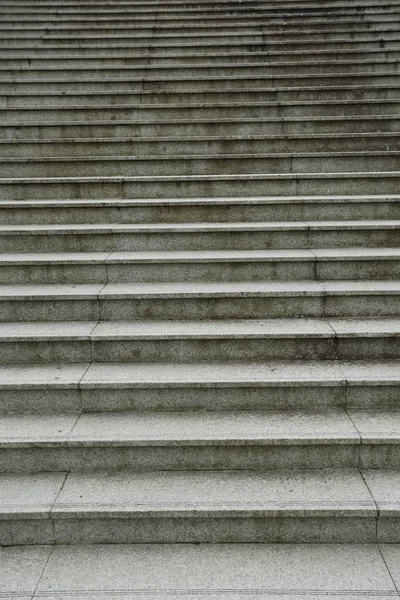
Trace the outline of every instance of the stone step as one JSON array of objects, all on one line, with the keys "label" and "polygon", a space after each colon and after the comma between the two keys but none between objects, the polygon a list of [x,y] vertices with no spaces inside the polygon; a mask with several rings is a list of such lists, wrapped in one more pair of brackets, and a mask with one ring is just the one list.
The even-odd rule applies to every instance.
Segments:
[{"label": "stone step", "polygon": [[354,40],[345,37],[333,41],[317,40],[311,42],[302,40],[294,41],[273,41],[267,40],[256,43],[250,43],[239,40],[228,44],[224,43],[223,37],[220,42],[203,42],[203,43],[184,41],[180,43],[166,42],[162,40],[150,44],[145,41],[131,41],[124,44],[99,43],[95,44],[83,42],[67,46],[47,43],[45,45],[30,44],[29,48],[10,43],[7,48],[0,51],[0,57],[6,56],[11,58],[44,57],[60,58],[66,56],[104,56],[111,58],[116,55],[128,56],[133,55],[141,56],[145,55],[149,58],[159,55],[163,57],[172,54],[179,54],[184,62],[188,54],[201,53],[205,55],[223,52],[225,56],[236,53],[263,52],[272,58],[279,59],[286,55],[295,57],[303,53],[306,57],[317,55],[321,59],[327,57],[336,52],[355,54],[381,51],[382,56],[393,51],[398,51],[400,42],[394,39],[386,40],[381,37],[376,40],[369,38]]},{"label": "stone step", "polygon": [[[322,10],[336,8],[347,8],[355,4],[361,11],[366,11],[373,7],[388,6],[387,0],[363,0],[361,7],[359,0],[347,0],[340,2],[336,0],[326,0],[318,2],[314,0],[308,1],[292,0],[285,3],[285,10]],[[82,2],[77,1],[73,2],[47,1],[43,0],[37,4],[32,2],[32,0],[19,0],[18,2],[10,1],[2,2],[2,6],[7,7],[37,7],[41,6],[46,7],[56,7],[60,9],[67,7],[76,10],[85,7],[108,8],[113,7],[132,8],[132,2],[127,1],[109,2],[93,2],[88,1]],[[238,8],[257,6],[265,7],[274,10],[282,10],[282,3],[277,0],[269,1],[254,2],[254,0],[240,0],[240,2],[229,0],[220,0],[217,6],[223,9],[234,10]],[[191,6],[186,0],[174,1],[173,2],[150,0],[149,2],[141,1],[135,1],[134,6],[139,10],[143,8],[147,9],[155,7],[160,10],[171,9],[171,7],[182,9],[186,11],[191,10]],[[213,10],[216,6],[215,2],[208,0],[200,0],[196,2],[196,7],[211,7]],[[390,6],[396,6],[399,4],[398,0],[390,0]]]},{"label": "stone step", "polygon": [[397,410],[400,387],[400,365],[398,361],[298,361],[278,361],[218,363],[138,363],[62,364],[0,365],[0,408],[3,413],[90,413],[144,411],[283,411],[326,411],[333,408],[369,410]]},{"label": "stone step", "polygon": [[389,172],[396,173],[400,163],[400,152],[396,150],[384,151],[323,152],[266,154],[260,153],[202,154],[155,155],[103,156],[87,156],[79,155],[56,157],[52,156],[36,157],[0,158],[0,177],[5,178],[20,178],[41,177],[45,178],[100,177],[106,172],[112,177],[118,176],[127,177],[133,175],[137,177],[183,176],[208,176],[230,174],[292,174],[305,174],[318,172],[323,175],[346,173],[350,170],[361,174],[365,172]]},{"label": "stone step", "polygon": [[[35,156],[61,156],[63,152],[72,155],[71,148],[80,145],[80,153],[85,154],[87,148],[93,148],[96,155],[103,152],[102,148],[131,147],[161,146],[168,153],[170,146],[175,149],[174,154],[187,143],[215,143],[233,144],[232,151],[238,142],[260,144],[266,139],[271,141],[271,147],[293,147],[310,144],[317,149],[319,144],[335,151],[335,143],[339,144],[336,150],[344,149],[340,144],[345,145],[358,140],[358,146],[362,148],[364,143],[371,144],[371,151],[377,143],[392,145],[400,133],[400,119],[397,112],[400,100],[360,103],[350,101],[346,106],[346,115],[339,115],[342,106],[340,102],[331,105],[317,104],[306,105],[307,110],[301,105],[281,105],[274,103],[254,103],[240,109],[237,105],[196,105],[184,108],[178,106],[148,105],[142,108],[129,105],[103,111],[100,107],[68,108],[48,108],[45,113],[37,107],[29,109],[0,109],[0,118],[3,114],[7,118],[0,126],[0,140],[3,156],[34,153]],[[310,116],[295,116],[309,112]],[[43,118],[35,121],[36,114]]]},{"label": "stone step", "polygon": [[245,27],[257,25],[264,27],[297,27],[304,29],[318,25],[322,27],[328,27],[333,23],[348,24],[372,27],[377,24],[399,21],[400,15],[400,6],[389,10],[382,9],[363,15],[356,11],[334,11],[323,13],[304,13],[294,14],[290,12],[274,14],[269,13],[262,9],[248,10],[233,13],[208,11],[185,13],[170,13],[166,14],[158,13],[137,13],[129,11],[111,12],[104,14],[99,12],[86,14],[66,13],[51,14],[45,13],[15,13],[3,12],[2,19],[2,27],[29,29],[49,29],[56,30],[66,27],[89,27],[94,26],[103,27],[106,23],[112,28],[125,27],[129,25],[141,28],[155,27],[159,30],[163,28],[170,30],[178,25],[182,27],[231,26],[241,26]]},{"label": "stone step", "polygon": [[[145,472],[140,473],[100,471],[77,473],[2,474],[1,479],[1,538],[4,545],[63,543],[133,543],[220,542],[322,542],[357,543],[398,542],[400,507],[397,498],[400,475],[399,470],[344,470],[292,471],[284,469],[260,472],[237,470],[215,472],[173,471]],[[28,493],[21,497],[20,489]]]},{"label": "stone step", "polygon": [[190,319],[197,320],[239,318],[244,319],[314,317],[368,317],[397,316],[400,303],[400,284],[398,280],[352,281],[317,281],[302,280],[298,281],[186,282],[153,283],[64,284],[0,285],[0,322],[53,321],[117,320],[148,319],[179,320]]},{"label": "stone step", "polygon": [[[327,97],[327,88],[334,86],[338,87],[357,86],[396,86],[397,92],[400,80],[400,72],[389,70],[385,72],[364,71],[358,72],[348,71],[340,73],[308,74],[266,75],[252,76],[245,73],[240,76],[217,75],[213,77],[204,75],[190,78],[184,76],[165,78],[150,77],[146,78],[130,76],[113,78],[82,78],[63,80],[55,78],[51,79],[29,79],[25,78],[5,79],[0,79],[0,92],[5,95],[12,94],[29,94],[31,104],[38,104],[34,99],[37,94],[46,95],[56,92],[60,95],[68,92],[79,93],[96,93],[111,95],[145,91],[150,92],[173,92],[183,94],[195,92],[220,92],[236,91],[238,87],[242,90],[253,90],[259,88],[275,87],[284,92],[286,88],[297,87],[326,88],[322,96]],[[322,98],[321,91],[317,97]],[[295,96],[300,101],[301,96]]]},{"label": "stone step", "polygon": [[259,33],[290,31],[305,33],[316,31],[332,31],[334,25],[338,24],[341,31],[355,30],[359,32],[368,31],[392,31],[399,27],[399,10],[394,14],[369,14],[366,19],[361,15],[343,16],[339,13],[330,18],[308,16],[301,18],[295,16],[291,19],[279,16],[275,17],[252,15],[224,17],[221,21],[212,17],[206,18],[169,18],[165,20],[152,18],[148,19],[126,18],[118,19],[108,18],[101,20],[97,18],[90,21],[75,19],[70,19],[64,22],[60,19],[55,20],[30,21],[24,21],[13,19],[9,22],[5,21],[1,23],[0,30],[6,32],[20,32],[36,37],[37,33],[42,34],[61,32],[91,32],[107,34],[114,31],[124,32],[129,30],[148,35],[155,31],[168,34],[179,32],[184,28],[185,31],[216,33],[222,31],[227,34],[239,29],[244,33],[254,32]]},{"label": "stone step", "polygon": [[169,363],[175,361],[183,363],[280,360],[376,360],[397,359],[400,348],[400,318],[382,319],[291,319],[175,321],[149,320],[142,321],[84,322],[0,323],[0,360],[1,364],[68,363],[128,363],[132,362]]},{"label": "stone step", "polygon": [[346,101],[353,102],[360,98],[360,103],[371,100],[384,102],[398,100],[400,96],[400,86],[396,84],[389,84],[383,87],[378,84],[372,85],[365,84],[353,85],[344,83],[340,85],[331,85],[323,87],[303,86],[277,88],[260,85],[256,88],[243,89],[239,87],[222,90],[213,89],[204,87],[197,90],[161,90],[127,91],[108,90],[100,92],[92,91],[67,91],[63,92],[34,90],[27,92],[9,92],[0,98],[0,109],[8,121],[16,114],[16,118],[21,119],[21,113],[16,113],[15,109],[24,110],[28,116],[30,110],[37,110],[40,105],[43,113],[36,113],[41,120],[49,110],[75,110],[104,107],[104,114],[111,110],[118,111],[125,107],[139,107],[140,101],[145,105],[151,104],[155,106],[167,104],[188,107],[201,103],[211,107],[218,103],[231,103],[247,105],[257,102],[274,103],[289,103],[342,102],[344,114],[346,110]]},{"label": "stone step", "polygon": [[337,60],[322,61],[302,60],[299,67],[299,61],[259,63],[251,63],[247,61],[242,63],[218,62],[193,64],[163,65],[156,64],[134,65],[115,65],[108,66],[99,61],[94,65],[85,65],[81,67],[74,65],[70,67],[64,64],[60,65],[17,67],[0,66],[0,81],[6,83],[10,77],[17,82],[67,82],[84,80],[95,81],[100,77],[107,81],[112,80],[117,76],[121,80],[135,81],[136,77],[145,77],[146,82],[160,78],[170,81],[172,76],[174,80],[184,78],[206,78],[212,80],[220,75],[226,78],[238,76],[239,79],[254,77],[254,79],[261,77],[282,80],[287,74],[291,74],[295,79],[302,79],[309,75],[322,76],[326,74],[333,76],[345,76],[348,72],[362,75],[366,73],[377,76],[381,75],[398,74],[400,70],[398,57],[388,58]]},{"label": "stone step", "polygon": [[[354,41],[369,39],[375,41],[382,39],[385,41],[398,40],[398,25],[383,24],[386,26],[372,29],[354,27],[353,29],[335,26],[334,30],[314,29],[299,31],[299,29],[275,30],[270,31],[265,28],[245,32],[239,28],[235,33],[222,30],[218,33],[214,32],[189,33],[183,32],[168,33],[156,31],[151,36],[152,30],[148,32],[143,31],[138,34],[133,37],[138,41],[156,44],[160,41],[177,43],[188,42],[192,39],[195,43],[204,42],[216,42],[235,43],[239,42],[264,43],[268,35],[268,42],[288,42],[303,41],[320,42],[323,38],[329,42],[351,37]],[[36,32],[3,30],[0,47],[8,48],[10,44],[21,47],[29,47],[41,45],[63,44],[98,43],[102,45],[106,42],[132,43],[132,36],[129,31],[112,33],[108,30],[101,33],[91,31],[78,37],[76,33],[69,34],[61,32],[56,33],[37,30]]]},{"label": "stone step", "polygon": [[[358,154],[364,150],[364,156],[381,152],[385,152],[385,169],[389,168],[390,162],[387,152],[400,151],[400,118],[397,120],[399,131],[373,133],[360,131],[356,133],[303,134],[282,135],[272,134],[244,135],[238,132],[233,135],[218,136],[219,126],[213,136],[184,136],[180,133],[174,136],[139,137],[129,124],[124,132],[124,126],[111,124],[103,126],[108,129],[109,137],[87,137],[35,139],[32,134],[37,132],[37,125],[29,138],[11,139],[10,128],[3,125],[3,132],[9,135],[9,139],[0,139],[0,152],[3,159],[22,158],[37,160],[41,157],[45,160],[49,157],[82,158],[109,157],[112,162],[118,157],[133,156],[137,158],[149,156],[178,156],[187,155],[193,157],[198,154],[200,161],[203,156],[230,154],[255,155],[269,152],[278,153],[340,153],[354,152]],[[119,129],[123,132],[136,137],[120,137]],[[347,120],[343,119],[342,131],[346,131]],[[248,124],[257,131],[258,122]],[[116,136],[112,138],[112,129],[117,129]],[[90,132],[90,126],[86,126],[83,133]],[[377,128],[386,121],[379,120],[376,127]],[[21,130],[16,126],[17,135]],[[59,129],[66,127],[60,124]]]},{"label": "stone step", "polygon": [[[63,52],[51,53],[47,50],[42,51],[43,56],[35,54],[29,55],[25,51],[24,56],[0,55],[0,74],[11,72],[18,70],[18,74],[28,72],[54,71],[58,72],[64,69],[114,69],[121,67],[122,73],[126,67],[143,69],[148,66],[155,68],[159,66],[183,68],[187,65],[214,65],[220,63],[236,65],[241,64],[261,64],[275,69],[277,65],[282,63],[282,71],[288,68],[286,64],[300,64],[302,68],[310,63],[332,64],[332,58],[337,62],[341,60],[342,64],[353,63],[362,63],[367,65],[381,63],[385,65],[400,58],[400,49],[387,49],[383,51],[377,50],[354,50],[305,53],[301,52],[289,52],[273,54],[269,51],[246,51],[225,53],[220,51],[189,53],[184,54],[175,52],[169,54],[165,52],[148,54],[115,52],[112,56],[104,52],[98,55],[92,52],[82,52],[77,55],[73,53],[67,54],[65,50]],[[45,54],[54,54],[49,56]]]},{"label": "stone step", "polygon": [[165,251],[153,252],[116,252],[32,253],[0,254],[0,275],[3,284],[36,284],[83,283],[162,282],[182,282],[255,281],[327,280],[378,280],[398,277],[400,272],[400,254],[398,248],[327,248],[307,250],[237,250],[169,252]]},{"label": "stone step", "polygon": [[211,471],[257,469],[346,469],[350,468],[375,469],[398,469],[400,465],[400,412],[348,410],[337,408],[320,411],[221,412],[215,411],[140,412],[120,413],[3,414],[0,432],[0,473],[28,473],[34,468],[49,472],[89,472],[97,469],[144,471]]},{"label": "stone step", "polygon": [[143,252],[160,251],[227,250],[294,249],[339,248],[368,246],[394,248],[399,244],[400,228],[400,220],[389,220],[289,222],[183,223],[90,224],[0,225],[0,252],[99,252],[130,251]]},{"label": "stone step", "polygon": [[119,223],[154,223],[239,222],[308,221],[331,220],[379,220],[400,219],[400,195],[358,196],[312,196],[220,198],[177,199],[97,200],[80,200],[66,199],[61,202],[57,199],[32,201],[28,200],[0,201],[0,223],[13,225],[30,224],[45,224],[102,223],[106,224]]},{"label": "stone step", "polygon": [[203,16],[212,18],[213,14],[217,19],[252,18],[259,16],[270,19],[281,19],[287,22],[293,20],[304,20],[323,17],[327,21],[339,17],[354,17],[368,20],[372,17],[400,12],[399,4],[380,5],[370,6],[361,11],[359,7],[354,6],[316,7],[305,7],[296,9],[284,7],[274,7],[253,3],[253,5],[244,5],[229,9],[221,5],[209,6],[194,5],[190,8],[180,8],[175,6],[171,8],[149,6],[147,7],[120,6],[96,7],[95,13],[90,6],[72,7],[56,7],[36,5],[36,11],[30,6],[0,5],[0,14],[4,14],[6,21],[15,20],[29,20],[42,22],[46,20],[57,21],[80,19],[89,20],[121,19],[125,15],[132,19],[142,20],[173,21],[177,19],[197,19]]},{"label": "stone step", "polygon": [[344,597],[353,592],[354,596],[396,598],[395,581],[399,586],[399,548],[394,545],[307,544],[294,545],[276,544],[177,544],[161,545],[153,544],[72,545],[3,547],[2,560],[8,576],[2,581],[5,592],[11,597],[19,590],[27,591],[30,597],[35,592],[38,598],[62,596],[66,599],[77,597],[76,588],[82,597],[106,598],[112,594],[119,600],[125,595],[138,596],[170,595],[172,591],[178,596],[191,595],[196,600],[207,595],[228,595],[232,598],[241,596],[244,590],[254,597],[260,594],[293,597],[331,596]]},{"label": "stone step", "polygon": [[264,3],[254,3],[248,4],[239,3],[234,7],[227,7],[222,4],[212,6],[204,4],[181,7],[172,4],[171,7],[146,5],[110,4],[96,5],[96,13],[93,12],[93,5],[88,4],[76,5],[61,5],[57,6],[42,4],[0,4],[0,14],[21,18],[25,16],[36,17],[40,20],[47,16],[49,18],[68,18],[76,17],[93,18],[97,17],[102,18],[112,15],[117,17],[125,14],[139,18],[158,17],[162,20],[170,18],[198,16],[203,14],[229,17],[246,15],[251,16],[260,14],[267,17],[294,18],[306,18],[312,16],[324,16],[328,19],[337,15],[353,15],[367,17],[371,14],[381,14],[385,12],[397,12],[400,8],[398,3],[368,5],[361,8],[353,5],[317,6],[288,7],[270,6]]},{"label": "stone step", "polygon": [[160,198],[219,197],[227,196],[235,197],[269,195],[273,196],[334,195],[359,195],[361,189],[365,195],[374,195],[397,194],[400,182],[400,172],[396,171],[389,172],[371,172],[272,174],[266,174],[175,176],[100,177],[4,178],[0,179],[0,200],[42,200],[58,198],[60,200],[77,198],[96,199]]}]

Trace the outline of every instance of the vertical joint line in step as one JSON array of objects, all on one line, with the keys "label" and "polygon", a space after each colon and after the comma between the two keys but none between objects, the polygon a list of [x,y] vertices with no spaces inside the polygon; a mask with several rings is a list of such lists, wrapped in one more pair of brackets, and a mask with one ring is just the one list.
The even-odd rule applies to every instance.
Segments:
[{"label": "vertical joint line in step", "polygon": [[[40,584],[51,557],[54,549],[54,542],[51,546],[49,554],[46,560],[45,561],[42,571],[39,577],[36,585],[32,595],[32,600],[35,598]],[[55,538],[54,533],[54,526],[52,523],[53,531],[53,542]]]},{"label": "vertical joint line in step", "polygon": [[379,544],[377,544],[377,547],[384,564],[395,589],[400,596],[400,589],[397,585],[395,580],[388,565],[384,555]]},{"label": "vertical joint line in step", "polygon": [[[359,436],[360,442],[359,446],[362,446],[364,442],[363,437],[361,432],[352,418],[348,411],[347,406],[344,409],[347,416],[351,422],[353,426],[357,432]],[[357,467],[360,471],[361,473],[360,458],[360,454],[358,451],[358,456]]]},{"label": "vertical joint line in step", "polygon": [[367,489],[370,494],[375,506],[376,511],[375,532],[375,543],[379,542],[378,541],[378,521],[380,517],[380,510],[373,494],[365,478],[361,469],[359,469],[359,472],[362,478]]},{"label": "vertical joint line in step", "polygon": [[53,542],[55,545],[55,531],[54,522],[52,514],[52,511],[64,487],[68,476],[70,474],[66,471],[64,479],[56,496],[50,508],[50,516],[52,529],[53,535]]}]

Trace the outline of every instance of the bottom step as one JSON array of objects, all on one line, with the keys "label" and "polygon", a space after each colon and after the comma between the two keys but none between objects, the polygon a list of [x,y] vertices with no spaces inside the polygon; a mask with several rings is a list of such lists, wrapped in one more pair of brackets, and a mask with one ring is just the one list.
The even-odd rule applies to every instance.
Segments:
[{"label": "bottom step", "polygon": [[0,544],[4,546],[47,543],[73,544],[96,543],[270,543],[396,543],[400,542],[400,471],[390,470],[328,469],[315,471],[189,471],[119,472],[8,474],[0,475]]},{"label": "bottom step", "polygon": [[239,544],[229,545],[181,545],[129,545],[12,547],[3,549],[0,568],[1,598],[25,600],[124,600],[128,599],[143,600],[177,599],[204,600],[237,600],[241,598],[271,600],[363,600],[368,599],[391,600],[400,596],[395,587],[400,588],[400,545],[314,545],[310,544],[288,545]]}]

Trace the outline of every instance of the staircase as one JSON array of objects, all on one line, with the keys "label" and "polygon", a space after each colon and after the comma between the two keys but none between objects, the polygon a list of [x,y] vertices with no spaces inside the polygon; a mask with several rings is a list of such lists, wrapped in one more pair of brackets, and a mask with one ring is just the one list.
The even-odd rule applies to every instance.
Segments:
[{"label": "staircase", "polygon": [[400,0],[0,0],[0,44],[0,541],[8,574],[2,598],[105,599],[173,597],[252,598],[399,598],[400,545],[400,520]]}]

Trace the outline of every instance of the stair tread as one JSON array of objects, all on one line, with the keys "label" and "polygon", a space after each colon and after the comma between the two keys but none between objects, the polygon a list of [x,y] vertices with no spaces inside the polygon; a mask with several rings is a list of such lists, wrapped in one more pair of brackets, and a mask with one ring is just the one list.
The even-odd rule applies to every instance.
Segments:
[{"label": "stair tread", "polygon": [[170,223],[156,223],[146,224],[138,223],[132,224],[108,223],[92,224],[53,224],[39,225],[35,224],[13,225],[6,225],[0,224],[0,235],[46,234],[45,235],[69,234],[74,235],[80,233],[94,234],[111,233],[137,233],[141,232],[148,233],[154,232],[163,233],[182,232],[180,233],[203,232],[248,231],[296,231],[313,230],[317,231],[332,230],[359,230],[396,229],[400,227],[400,220],[372,220],[362,219],[364,220],[328,221],[292,221],[256,222],[233,222],[226,223],[222,222]]},{"label": "stair tread", "polygon": [[257,412],[249,411],[201,411],[106,413],[2,414],[0,428],[0,448],[40,446],[106,446],[110,447],[127,446],[162,446],[241,445],[283,445],[364,444],[400,443],[400,412],[376,410],[346,410],[337,408],[328,410],[278,411]]},{"label": "stair tread", "polygon": [[145,388],[154,387],[171,388],[192,386],[241,387],[311,386],[326,385],[332,386],[357,385],[398,385],[400,381],[400,362],[395,360],[345,361],[265,361],[261,363],[236,363],[131,363],[33,364],[0,365],[0,390],[21,389],[74,389]]},{"label": "stair tread", "polygon": [[397,545],[351,544],[304,544],[137,544],[29,546],[2,548],[2,557],[5,572],[2,578],[5,593],[14,594],[22,589],[30,597],[35,591],[38,596],[62,596],[66,599],[90,597],[105,598],[113,594],[116,600],[128,595],[189,595],[197,600],[206,595],[241,596],[244,589],[248,595],[285,595],[295,598],[318,596],[322,598],[334,595],[340,598],[375,595],[383,600],[398,598],[395,584],[400,582],[400,551]]},{"label": "stair tread", "polygon": [[[361,472],[355,469],[348,470],[310,471],[297,472],[285,471],[256,472],[252,471],[188,472],[151,472],[147,473],[119,472],[68,473],[10,474],[1,475],[0,517],[10,519],[23,517],[42,518],[90,518],[148,516],[158,517],[175,516],[226,516],[230,515],[283,517],[298,516],[359,516],[377,518],[379,513],[399,514],[400,502],[396,499],[400,482],[400,471]],[[25,490],[24,496],[19,495],[21,488]],[[30,498],[26,493],[30,489]]]},{"label": "stair tread", "polygon": [[75,340],[90,339],[94,341],[105,340],[161,339],[222,339],[249,338],[293,338],[310,336],[327,338],[354,337],[400,336],[400,318],[340,318],[284,319],[251,319],[187,321],[138,320],[126,321],[95,321],[25,322],[0,322],[0,342],[11,341],[26,341]]},{"label": "stair tread", "polygon": [[209,198],[199,197],[195,198],[147,199],[125,199],[121,198],[109,199],[63,199],[62,203],[59,199],[15,200],[11,201],[0,199],[0,208],[24,208],[47,207],[62,209],[66,207],[73,207],[134,206],[208,206],[221,205],[225,206],[240,205],[268,204],[266,205],[325,203],[344,203],[348,204],[375,202],[400,202],[400,195],[364,195],[346,195],[313,196],[287,196],[231,197],[222,197]]},{"label": "stair tread", "polygon": [[398,260],[400,256],[400,248],[367,248],[361,247],[349,248],[284,249],[258,250],[225,250],[177,251],[145,251],[85,252],[64,252],[0,253],[0,265],[39,265],[62,264],[98,264],[187,263],[237,262],[292,261],[317,261],[390,260]]},{"label": "stair tread", "polygon": [[268,296],[272,297],[306,295],[314,296],[337,295],[383,295],[400,294],[400,281],[381,280],[375,281],[311,281],[300,281],[234,282],[211,282],[133,283],[83,284],[72,284],[0,285],[0,300],[44,299],[60,298],[71,299],[121,298],[148,297],[183,298],[212,296],[213,297]]}]

